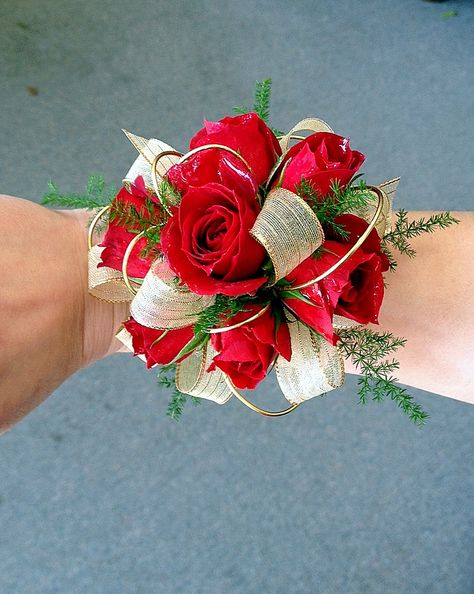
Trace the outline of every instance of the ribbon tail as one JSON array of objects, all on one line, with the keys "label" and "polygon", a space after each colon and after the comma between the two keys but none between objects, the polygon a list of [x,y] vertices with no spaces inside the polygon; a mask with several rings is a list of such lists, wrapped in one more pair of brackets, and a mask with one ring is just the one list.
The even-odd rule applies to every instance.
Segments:
[{"label": "ribbon tail", "polygon": [[290,363],[282,357],[278,357],[275,368],[278,381],[285,398],[292,404],[297,404],[340,387],[344,382],[344,363],[342,355],[337,347],[333,346],[322,337],[311,330],[305,325],[295,319],[288,324],[291,340],[292,355]]},{"label": "ribbon tail", "polygon": [[292,136],[297,132],[302,131],[311,131],[312,133],[319,132],[333,132],[332,128],[323,120],[319,118],[306,118],[298,122],[287,134],[280,138],[279,142],[283,153],[284,153],[288,150],[288,146]]},{"label": "ribbon tail", "polygon": [[212,361],[213,357],[217,354],[209,343],[201,349],[192,352],[191,355],[178,364],[176,370],[176,386],[179,391],[189,395],[210,400],[222,405],[227,402],[232,394],[226,383],[224,375],[222,371],[218,369],[211,371],[207,370]]},{"label": "ribbon tail", "polygon": [[130,302],[133,297],[129,290],[124,283],[122,273],[109,267],[104,266],[98,268],[97,266],[101,261],[101,254],[104,248],[96,245],[89,250],[88,257],[88,283],[89,293],[99,299],[113,303],[122,302]]}]

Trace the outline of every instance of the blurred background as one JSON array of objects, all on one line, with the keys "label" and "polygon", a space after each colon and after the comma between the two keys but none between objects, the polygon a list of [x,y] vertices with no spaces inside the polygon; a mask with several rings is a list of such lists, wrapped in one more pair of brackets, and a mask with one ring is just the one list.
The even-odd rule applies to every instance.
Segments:
[{"label": "blurred background", "polygon": [[[473,406],[421,391],[413,392],[432,417],[424,429],[417,428],[390,402],[358,405],[355,379],[350,376],[344,389],[311,401],[288,417],[273,420],[256,416],[234,400],[222,407],[206,402],[197,408],[189,404],[178,424],[165,417],[168,395],[157,386],[156,373],[131,356],[116,355],[72,376],[52,397],[0,440],[0,593],[5,594],[333,594],[470,594],[474,591]],[[232,106],[251,103],[256,79],[273,78],[272,126],[287,129],[304,116],[320,116],[367,156],[364,172],[373,184],[401,175],[396,207],[411,209],[472,209],[473,78],[472,66],[474,3],[467,1],[435,3],[418,0],[197,1],[127,0],[0,0],[0,192],[40,201],[50,178],[66,191],[81,191],[90,173],[101,173],[117,185],[137,155],[119,129],[162,139],[182,150],[205,117],[212,120],[231,113]],[[276,407],[283,401],[271,379],[259,391],[259,402]]]}]

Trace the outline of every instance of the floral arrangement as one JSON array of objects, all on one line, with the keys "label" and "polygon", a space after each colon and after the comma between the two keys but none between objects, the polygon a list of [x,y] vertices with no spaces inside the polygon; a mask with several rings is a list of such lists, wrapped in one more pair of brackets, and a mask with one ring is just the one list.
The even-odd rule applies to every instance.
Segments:
[{"label": "floral arrangement", "polygon": [[[406,341],[367,326],[377,324],[385,289],[385,274],[396,269],[395,251],[414,257],[409,238],[457,222],[448,212],[408,224],[406,211],[391,212],[398,179],[367,186],[359,172],[366,156],[350,146],[349,139],[336,133],[323,121],[313,117],[301,121],[286,134],[270,129],[268,122],[271,81],[258,82],[254,109],[237,108],[238,115],[209,122],[191,138],[188,152],[184,155],[162,141],[126,134],[139,153],[118,192],[108,190],[101,178],[92,177],[85,196],[64,195],[52,184],[42,203],[99,209],[89,227],[89,291],[99,299],[130,302],[130,314],[116,336],[150,367],[160,366],[159,381],[174,390],[167,413],[177,419],[188,396],[198,403],[202,397],[223,404],[233,395],[255,411],[272,417],[288,413],[304,401],[343,385],[345,358],[351,358],[360,371],[359,400],[391,398],[416,424],[423,424],[428,416],[393,376],[400,364],[390,356]],[[240,390],[256,388],[273,368],[288,405],[284,410],[268,411],[254,405]],[[92,246],[93,232],[101,222],[107,226],[100,244]]]}]

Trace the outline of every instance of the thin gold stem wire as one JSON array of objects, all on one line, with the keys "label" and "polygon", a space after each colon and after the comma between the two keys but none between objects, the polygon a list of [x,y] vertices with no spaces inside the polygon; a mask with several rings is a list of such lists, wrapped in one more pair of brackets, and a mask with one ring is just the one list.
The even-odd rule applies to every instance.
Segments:
[{"label": "thin gold stem wire", "polygon": [[99,210],[97,214],[94,217],[89,226],[88,233],[88,250],[92,249],[93,245],[93,233],[96,226],[100,219],[107,210],[110,209],[111,205],[110,203]]},{"label": "thin gold stem wire", "polygon": [[[142,231],[132,239],[128,245],[124,255],[122,266],[122,273],[125,284],[132,294],[135,295],[137,294],[137,290],[133,286],[130,281],[127,271],[128,261],[131,253],[134,247],[137,243],[144,235],[146,231]],[[151,229],[157,227],[156,225],[148,228]]]},{"label": "thin gold stem wire", "polygon": [[236,329],[259,318],[264,315],[271,305],[271,303],[269,303],[255,314],[248,318],[240,322],[233,325],[209,329],[209,334],[215,334],[222,333]]},{"label": "thin gold stem wire", "polygon": [[378,197],[378,204],[373,217],[370,222],[367,228],[350,250],[331,267],[319,276],[299,285],[282,288],[282,290],[298,290],[303,289],[324,279],[335,271],[350,258],[365,241],[376,224],[382,210],[383,204],[383,192],[378,188],[374,186],[368,186],[368,188],[376,193]]},{"label": "thin gold stem wire", "polygon": [[250,166],[240,153],[233,149],[224,145],[218,144],[208,144],[196,148],[183,155],[178,162],[179,165],[184,162],[194,155],[205,150],[212,149],[218,149],[226,151],[238,158],[247,167],[250,172],[253,172]]},{"label": "thin gold stem wire", "polygon": [[151,174],[154,191],[161,204],[163,208],[167,213],[167,214],[171,215],[171,212],[167,205],[162,201],[159,189],[159,185],[157,167],[158,164],[161,159],[166,156],[172,156],[170,155],[181,157],[184,155],[178,151],[172,150],[163,151],[156,155],[152,162],[151,167]]},{"label": "thin gold stem wire", "polygon": [[299,403],[293,404],[289,407],[285,409],[278,411],[270,411],[259,407],[250,401],[245,398],[237,389],[234,385],[230,378],[224,373],[224,378],[227,385],[231,391],[233,395],[237,397],[243,404],[252,410],[264,416],[271,417],[278,417],[283,416],[288,414],[294,410],[299,406]]}]

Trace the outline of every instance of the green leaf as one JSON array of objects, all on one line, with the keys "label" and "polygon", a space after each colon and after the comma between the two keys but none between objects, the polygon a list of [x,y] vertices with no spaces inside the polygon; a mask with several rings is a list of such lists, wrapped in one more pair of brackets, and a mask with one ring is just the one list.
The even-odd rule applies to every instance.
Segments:
[{"label": "green leaf", "polygon": [[60,192],[57,185],[51,181],[48,184],[48,192],[41,198],[40,204],[47,206],[53,205],[63,208],[77,208],[92,209],[101,208],[112,201],[117,192],[116,188],[112,186],[106,186],[103,176],[95,175],[90,176],[86,186],[85,192],[81,194],[69,193],[64,193]]}]

